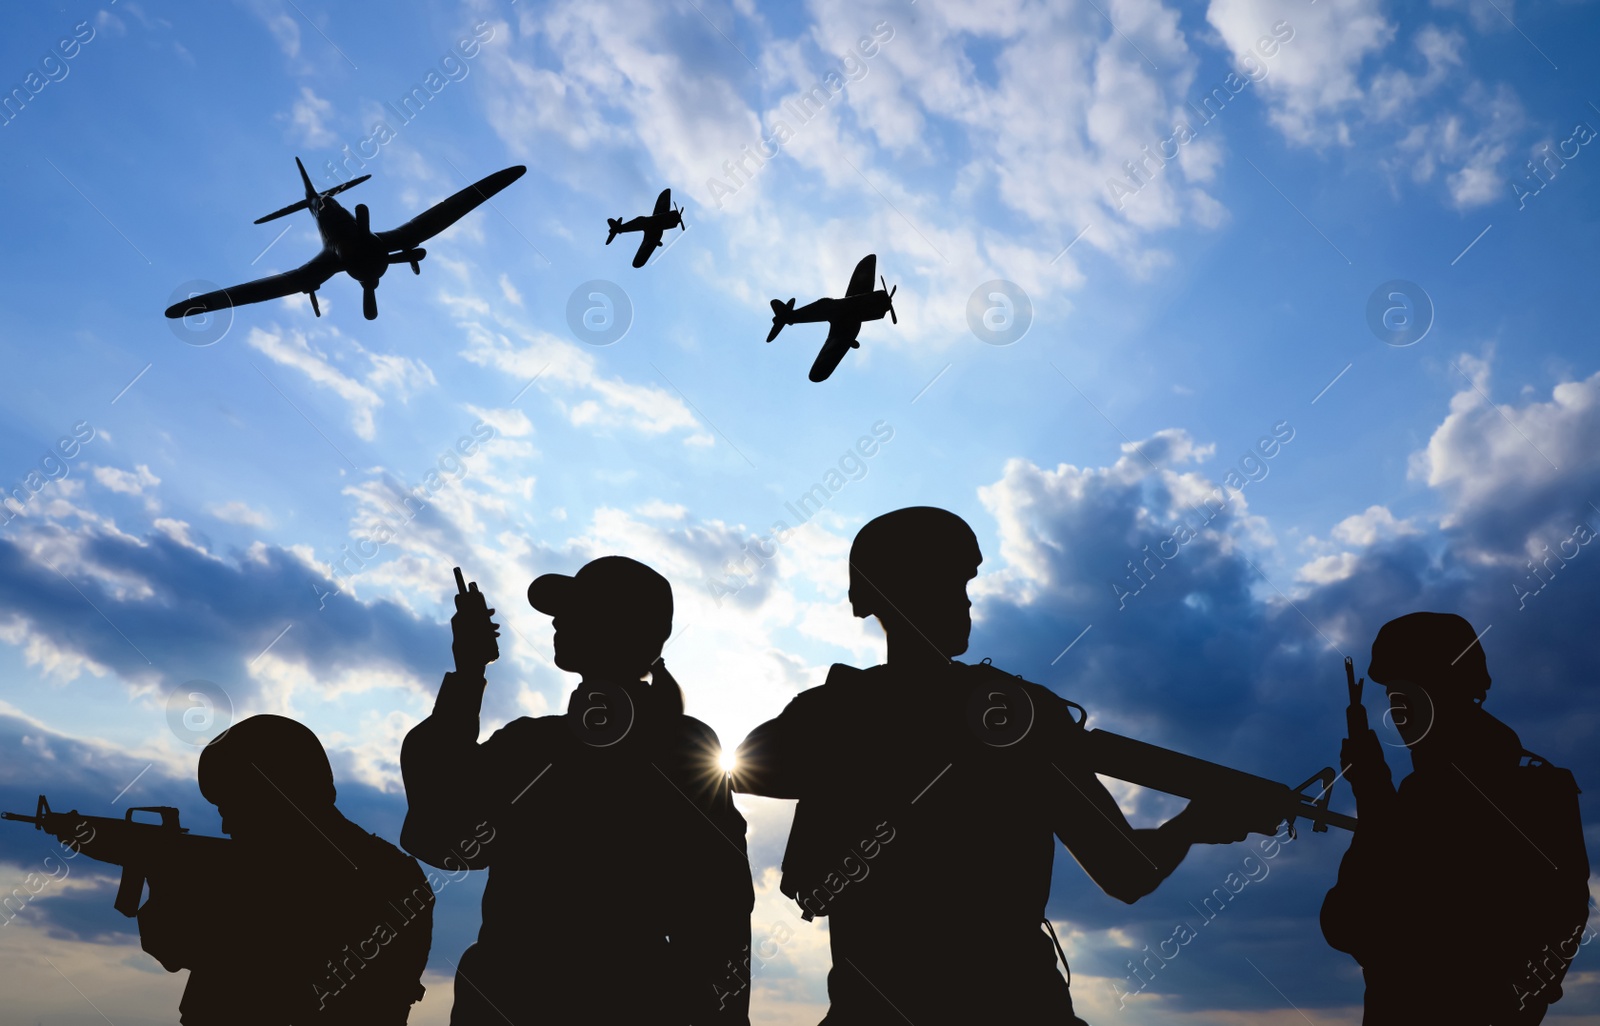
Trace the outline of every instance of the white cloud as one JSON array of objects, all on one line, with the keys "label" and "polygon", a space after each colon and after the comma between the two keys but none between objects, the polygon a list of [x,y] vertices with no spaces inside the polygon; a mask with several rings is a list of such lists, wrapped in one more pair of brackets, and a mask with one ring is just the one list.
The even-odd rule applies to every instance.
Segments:
[{"label": "white cloud", "polygon": [[301,97],[293,104],[289,117],[290,122],[300,132],[300,141],[307,146],[314,147],[328,146],[336,141],[336,137],[324,123],[334,109],[332,103],[317,96],[309,86],[301,86]]},{"label": "white cloud", "polygon": [[1382,540],[1421,533],[1410,519],[1397,519],[1387,507],[1374,504],[1362,513],[1350,516],[1339,522],[1332,530],[1332,536],[1335,541],[1352,546],[1368,547]]},{"label": "white cloud", "polygon": [[1317,147],[1352,144],[1350,120],[1366,97],[1359,78],[1364,61],[1385,49],[1395,36],[1396,26],[1384,17],[1379,0],[1349,0],[1345,3],[1297,4],[1290,10],[1276,0],[1212,0],[1206,16],[1232,52],[1244,53],[1276,22],[1288,20],[1296,34],[1259,88],[1272,101],[1271,121],[1293,142]]},{"label": "white cloud", "polygon": [[1462,354],[1448,373],[1461,387],[1450,400],[1450,412],[1429,439],[1427,446],[1412,456],[1410,474],[1453,498],[1453,511],[1443,524],[1450,527],[1463,515],[1521,505],[1531,496],[1548,495],[1552,486],[1600,475],[1600,453],[1591,442],[1600,436],[1600,371],[1582,380],[1560,382],[1551,389],[1549,399],[1520,405],[1494,403],[1489,360]]},{"label": "white cloud", "polygon": [[1332,584],[1349,578],[1360,565],[1359,557],[1349,551],[1315,558],[1296,570],[1296,580],[1306,583],[1317,585]]},{"label": "white cloud", "polygon": [[94,466],[91,473],[100,485],[116,493],[132,495],[143,495],[146,489],[159,485],[161,479],[152,473],[147,465],[137,464],[133,472],[105,466]]},{"label": "white cloud", "polygon": [[[368,351],[357,342],[344,336],[335,328],[316,329],[314,335],[294,328],[286,331],[275,327],[270,331],[252,326],[246,340],[248,345],[266,355],[275,362],[299,371],[317,385],[333,392],[349,405],[352,428],[360,438],[371,440],[376,436],[374,413],[384,402],[380,389],[403,400],[420,389],[437,384],[432,370],[420,361],[406,357]],[[355,358],[364,358],[371,368],[360,380],[335,366],[333,358],[319,347],[314,339],[339,346]]]},{"label": "white cloud", "polygon": [[[1187,223],[1210,227],[1226,221],[1226,210],[1196,184],[1214,179],[1223,152],[1219,140],[1199,140],[1118,211],[1106,181],[1169,135],[1198,68],[1175,9],[1150,0],[1118,4],[1115,31],[1091,7],[1052,13],[1020,4],[942,4],[911,17],[904,5],[825,0],[812,8],[814,22],[796,38],[775,38],[757,14],[731,16],[730,37],[760,36],[759,89],[744,84],[744,64],[729,51],[726,66],[670,49],[665,10],[648,4],[557,4],[502,30],[482,60],[495,85],[486,115],[508,146],[584,191],[615,192],[601,155],[629,168],[646,155],[652,174],[719,222],[728,244],[725,263],[703,256],[703,276],[743,301],[765,301],[775,290],[811,296],[836,294],[863,250],[859,239],[876,238],[881,270],[900,284],[898,330],[881,333],[887,348],[947,348],[964,336],[966,298],[976,283],[999,276],[1019,282],[1038,301],[1084,282],[1075,260],[1097,247],[1142,276],[1171,260],[1146,242],[1146,232]],[[840,54],[876,33],[879,39],[864,69],[803,125],[785,104],[844,66]],[[952,202],[943,169],[959,151],[985,154],[959,173],[969,189],[993,192],[1020,227],[995,227]],[[767,168],[751,157],[780,117],[797,128]],[[731,197],[712,195],[710,180],[730,181],[724,163],[743,159],[752,178]],[[802,197],[778,192],[769,185],[797,169],[815,186]],[[1058,255],[1087,224],[1094,226],[1071,256]],[[572,413],[585,421],[597,411],[581,406]]]},{"label": "white cloud", "polygon": [[213,503],[206,506],[206,511],[219,520],[229,523],[255,527],[264,527],[269,525],[270,521],[266,514],[256,510],[243,501],[233,500],[222,503]]},{"label": "white cloud", "polygon": [[[698,428],[698,420],[676,394],[656,385],[638,385],[602,373],[595,357],[575,344],[536,329],[524,329],[500,320],[501,331],[493,330],[475,320],[462,321],[470,340],[462,355],[471,362],[501,370],[521,385],[538,378],[536,387],[554,396],[572,424],[602,428],[622,427],[653,435]],[[573,402],[561,398],[565,392],[589,393]]]},{"label": "white cloud", "polygon": [[12,616],[0,621],[0,640],[10,645],[21,647],[25,666],[38,668],[42,674],[63,682],[75,680],[84,673],[103,678],[110,674],[111,669],[70,645],[57,644],[47,633],[36,630],[29,621],[19,616]]}]

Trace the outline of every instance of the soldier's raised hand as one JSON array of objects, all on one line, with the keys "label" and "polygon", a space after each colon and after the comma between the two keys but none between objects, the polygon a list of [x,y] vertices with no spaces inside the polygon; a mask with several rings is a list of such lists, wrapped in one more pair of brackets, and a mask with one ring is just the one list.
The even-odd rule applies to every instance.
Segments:
[{"label": "soldier's raised hand", "polygon": [[451,621],[453,640],[452,649],[458,674],[481,676],[486,666],[498,659],[498,626],[491,618],[495,610],[487,607],[485,598],[474,581],[468,586],[458,566],[454,571],[458,589],[455,599],[456,612]]},{"label": "soldier's raised hand", "polygon": [[1368,729],[1353,738],[1345,738],[1341,744],[1340,764],[1344,768],[1359,806],[1364,801],[1379,801],[1393,796],[1395,792],[1391,772],[1384,757],[1381,744],[1374,730]]}]

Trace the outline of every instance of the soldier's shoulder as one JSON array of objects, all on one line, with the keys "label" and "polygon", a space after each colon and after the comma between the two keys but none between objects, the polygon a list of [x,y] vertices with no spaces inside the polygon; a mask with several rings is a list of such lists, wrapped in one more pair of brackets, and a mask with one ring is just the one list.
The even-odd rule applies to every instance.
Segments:
[{"label": "soldier's shoulder", "polygon": [[831,664],[823,682],[799,692],[791,701],[786,713],[803,712],[813,710],[825,710],[851,698],[859,698],[862,686],[884,678],[885,667],[879,666],[864,669],[841,663]]},{"label": "soldier's shoulder", "polygon": [[1026,690],[1030,695],[1044,701],[1064,704],[1068,701],[1047,686],[1031,681],[1020,675],[986,660],[976,663],[955,663],[963,669],[967,677],[977,683],[1006,684]]},{"label": "soldier's shoulder", "polygon": [[693,716],[685,714],[680,717],[679,724],[679,733],[681,738],[687,741],[708,744],[713,746],[720,747],[720,740],[714,729],[707,724]]},{"label": "soldier's shoulder", "polygon": [[539,716],[526,716],[511,720],[495,731],[489,740],[497,745],[503,745],[509,749],[520,749],[523,745],[536,742],[562,733],[565,717],[560,714],[548,714]]},{"label": "soldier's shoulder", "polygon": [[1067,729],[1071,724],[1082,725],[1088,715],[1083,707],[1067,699],[1048,686],[1029,680],[985,661],[977,664],[962,664],[966,678],[974,688],[985,688],[996,692],[995,700],[1019,696],[1031,709],[1032,717],[1038,722],[1048,724],[1054,729]]}]

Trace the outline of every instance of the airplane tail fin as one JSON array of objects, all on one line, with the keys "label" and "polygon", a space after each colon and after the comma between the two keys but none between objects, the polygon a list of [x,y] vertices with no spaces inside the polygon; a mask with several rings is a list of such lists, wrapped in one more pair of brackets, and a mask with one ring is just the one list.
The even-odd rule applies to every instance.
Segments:
[{"label": "airplane tail fin", "polygon": [[783,327],[789,322],[788,315],[793,313],[795,298],[790,298],[786,304],[775,299],[770,304],[773,311],[772,327],[766,341],[770,343],[776,338]]},{"label": "airplane tail fin", "polygon": [[610,245],[621,227],[621,223],[619,219],[615,218],[607,218],[609,230],[605,245]]},{"label": "airplane tail fin", "polygon": [[305,190],[305,198],[258,219],[253,223],[262,224],[299,210],[310,209],[319,196],[324,199],[336,195],[369,179],[371,174],[363,175],[337,185],[319,194],[313,185],[300,159],[296,157],[296,162]]}]

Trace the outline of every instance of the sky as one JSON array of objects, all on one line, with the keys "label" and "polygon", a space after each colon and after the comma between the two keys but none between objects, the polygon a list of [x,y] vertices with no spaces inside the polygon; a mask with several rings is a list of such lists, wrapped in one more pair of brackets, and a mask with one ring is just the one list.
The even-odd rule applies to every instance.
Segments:
[{"label": "sky", "polygon": [[[345,815],[396,843],[406,807],[397,756],[448,668],[454,565],[479,582],[505,627],[482,727],[561,710],[576,681],[550,662],[551,624],[521,601],[531,578],[614,552],[647,561],[673,583],[677,615],[665,656],[696,715],[730,747],[838,663],[881,662],[882,632],[849,614],[845,555],[863,522],[902,505],[941,505],[968,519],[982,545],[970,652],[1083,704],[1096,725],[1292,784],[1339,759],[1346,654],[1364,674],[1377,627],[1414,609],[1461,613],[1480,633],[1493,681],[1486,706],[1538,753],[1577,774],[1589,852],[1600,851],[1593,611],[1600,607],[1600,368],[1591,297],[1600,212],[1600,22],[1589,2],[1314,0],[971,2],[940,0],[441,2],[390,6],[254,0],[163,8],[120,0],[14,10],[0,45],[0,220],[7,242],[0,480],[10,498],[0,528],[0,807],[31,812],[38,794],[91,815],[173,803],[197,834],[221,830],[194,783],[199,739],[248,714],[294,715],[329,748]],[[1323,943],[1316,914],[1349,836],[1303,830],[1158,974],[1132,982],[1127,963],[1172,934],[1256,843],[1198,848],[1161,888],[1131,907],[1107,897],[1059,850],[1048,913],[1063,937],[1080,1015],[1124,1025],[1360,1022],[1360,967]],[[0,931],[0,1022],[170,1022],[184,983],[140,950],[107,866],[44,877],[49,838],[12,823],[0,830],[0,893],[29,895]],[[366,322],[355,281],[336,276],[320,291],[321,318],[302,295],[179,323],[161,315],[178,297],[294,268],[320,245],[310,215],[250,223],[303,195],[296,155],[321,189],[370,173],[342,202],[388,229],[495,169],[525,163],[526,176],[426,246],[420,277],[392,268]],[[742,796],[756,886],[755,939],[783,936],[753,973],[754,1023],[814,1024],[826,1009],[827,927],[800,921],[776,885],[791,804]],[[898,323],[872,321],[828,382],[806,380],[824,329],[798,324],[767,345],[771,298],[838,296],[866,253],[895,292]],[[448,1022],[454,961],[476,933],[482,878],[444,881],[419,1024]],[[605,218],[643,215],[668,186],[688,225],[641,270],[628,266],[637,235],[604,246]],[[1585,945],[1548,1023],[1600,1016],[1600,969]],[[1135,825],[1155,825],[1182,805],[1167,795],[1110,784]],[[1185,522],[1194,536],[1134,573]],[[1408,768],[1393,727],[1380,726],[1393,767]],[[1514,900],[1514,882],[1493,881],[1483,900]]]}]

